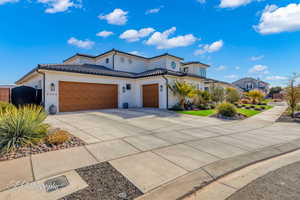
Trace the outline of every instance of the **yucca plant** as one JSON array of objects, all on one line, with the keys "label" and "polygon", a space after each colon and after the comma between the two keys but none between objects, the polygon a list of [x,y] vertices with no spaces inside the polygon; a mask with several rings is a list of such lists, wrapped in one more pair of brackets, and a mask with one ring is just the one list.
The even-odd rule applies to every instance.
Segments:
[{"label": "yucca plant", "polygon": [[12,107],[3,111],[0,111],[0,152],[9,152],[23,146],[30,145],[38,143],[41,139],[45,138],[47,133],[48,125],[44,123],[45,118],[46,120],[47,115],[43,108],[39,106],[33,105],[28,105],[21,108]]},{"label": "yucca plant", "polygon": [[0,111],[6,111],[4,110],[9,109],[13,107],[14,107],[14,105],[6,102],[0,101]]}]

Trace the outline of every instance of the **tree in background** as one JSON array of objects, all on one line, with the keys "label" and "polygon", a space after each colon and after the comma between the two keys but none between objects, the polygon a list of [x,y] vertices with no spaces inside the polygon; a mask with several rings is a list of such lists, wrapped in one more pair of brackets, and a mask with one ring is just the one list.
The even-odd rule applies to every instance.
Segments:
[{"label": "tree in background", "polygon": [[225,91],[222,87],[216,86],[214,86],[210,88],[211,100],[216,103],[219,103],[224,101],[225,99]]},{"label": "tree in background", "polygon": [[226,91],[226,101],[233,104],[238,102],[239,101],[241,96],[240,95],[239,91],[237,89],[233,88],[227,88]]},{"label": "tree in background", "polygon": [[249,99],[250,97],[251,102],[254,104],[260,103],[263,99],[264,99],[265,95],[262,91],[258,90],[253,90],[249,91],[246,95]]},{"label": "tree in background", "polygon": [[192,98],[196,95],[195,91],[196,91],[194,86],[185,82],[181,82],[176,80],[173,85],[168,85],[169,88],[178,99],[181,109],[184,109],[184,107],[186,103],[187,98]]},{"label": "tree in background", "polygon": [[282,87],[277,86],[279,87],[274,87],[270,88],[269,95],[269,97],[274,98],[272,97],[276,94],[281,94],[279,93],[283,90]]},{"label": "tree in background", "polygon": [[296,82],[297,80],[300,76],[295,73],[290,77],[288,84],[288,85],[285,90],[285,96],[291,113],[291,117],[293,118],[295,117],[295,113],[297,106],[297,105],[300,101],[300,88],[299,84],[297,87]]}]

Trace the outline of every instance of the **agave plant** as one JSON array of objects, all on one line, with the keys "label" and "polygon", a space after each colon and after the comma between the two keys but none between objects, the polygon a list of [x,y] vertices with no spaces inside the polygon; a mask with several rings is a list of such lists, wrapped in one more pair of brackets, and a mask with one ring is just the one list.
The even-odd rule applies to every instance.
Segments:
[{"label": "agave plant", "polygon": [[23,146],[35,144],[45,137],[47,132],[48,125],[44,123],[45,118],[46,120],[47,115],[43,108],[39,106],[33,105],[28,105],[20,108],[12,107],[4,111],[0,111],[0,152],[8,152],[16,149]]}]

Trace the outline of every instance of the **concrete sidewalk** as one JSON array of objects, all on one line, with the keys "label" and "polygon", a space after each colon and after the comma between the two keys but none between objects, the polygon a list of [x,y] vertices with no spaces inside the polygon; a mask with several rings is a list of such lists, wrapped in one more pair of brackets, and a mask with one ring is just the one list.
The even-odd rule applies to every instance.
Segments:
[{"label": "concrete sidewalk", "polygon": [[[19,181],[37,181],[71,171],[78,168],[101,162],[108,161],[120,172],[137,187],[146,194],[145,198],[158,194],[162,196],[167,192],[178,197],[191,190],[195,181],[204,180],[212,180],[212,176],[206,173],[211,170],[211,174],[215,173],[215,175],[227,173],[229,169],[234,169],[240,164],[244,165],[258,158],[266,158],[271,155],[275,155],[297,149],[299,145],[289,142],[300,138],[300,128],[298,124],[278,123],[273,123],[285,109],[285,107],[276,107],[257,116],[243,121],[225,122],[217,119],[173,114],[169,112],[164,115],[164,111],[148,111],[140,117],[142,110],[123,111],[119,115],[116,110],[110,114],[107,110],[105,113],[91,112],[52,116],[48,121],[54,125],[61,127],[65,127],[77,132],[77,136],[88,141],[88,145],[84,146],[40,154],[25,158],[9,161],[1,162],[0,169],[0,189],[5,190]],[[172,187],[172,182],[176,185],[184,184],[179,191],[177,187]],[[127,113],[131,118],[123,118]],[[235,166],[228,166],[228,163],[235,164]],[[13,169],[18,169],[18,174]],[[285,142],[289,144],[284,147]],[[164,198],[164,200],[175,198],[170,198]],[[19,166],[24,166],[21,170]],[[253,158],[249,160],[244,158]]]}]

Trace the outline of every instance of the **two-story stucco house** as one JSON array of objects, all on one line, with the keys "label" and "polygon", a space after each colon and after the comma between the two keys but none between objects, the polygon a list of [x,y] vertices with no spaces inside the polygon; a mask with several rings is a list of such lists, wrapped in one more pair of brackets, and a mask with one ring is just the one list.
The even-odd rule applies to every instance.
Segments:
[{"label": "two-story stucco house", "polygon": [[34,87],[43,91],[43,101],[47,111],[51,105],[55,105],[59,112],[113,108],[121,108],[126,104],[130,107],[143,107],[170,108],[177,103],[177,99],[168,88],[167,85],[173,83],[176,79],[189,82],[195,85],[200,89],[208,88],[210,83],[219,84],[225,87],[231,86],[229,83],[221,82],[206,78],[206,73],[208,65],[198,62],[188,62],[184,63],[182,58],[169,54],[165,54],[149,58],[144,57],[120,51],[114,49],[96,56],[77,54],[67,59],[61,64],[40,64],[26,75],[16,82],[17,85],[22,85]]},{"label": "two-story stucco house", "polygon": [[247,92],[253,90],[260,90],[267,94],[269,92],[269,88],[270,84],[266,82],[262,81],[258,79],[256,79],[249,77],[245,77],[247,78],[243,78],[232,83],[232,84],[241,89],[245,92]]}]

